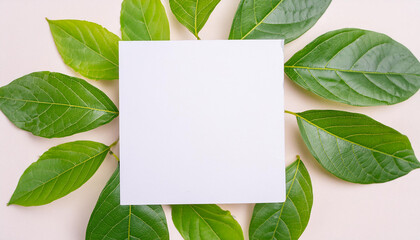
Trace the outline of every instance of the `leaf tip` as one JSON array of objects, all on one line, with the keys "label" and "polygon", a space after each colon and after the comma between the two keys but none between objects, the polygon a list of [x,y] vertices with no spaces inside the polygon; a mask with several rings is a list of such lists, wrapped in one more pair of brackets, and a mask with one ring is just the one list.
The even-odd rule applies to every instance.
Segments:
[{"label": "leaf tip", "polygon": [[13,202],[13,197],[12,197],[7,204],[7,206],[9,206],[15,204],[14,200]]},{"label": "leaf tip", "polygon": [[51,20],[46,17],[45,18],[45,19],[47,22],[50,28],[51,29],[53,22],[53,20]]},{"label": "leaf tip", "polygon": [[45,18],[45,19],[50,26],[54,24],[57,20],[52,20],[46,17]]},{"label": "leaf tip", "polygon": [[10,198],[10,199],[7,204],[7,206],[13,205],[16,204],[17,199],[15,193],[15,191]]}]

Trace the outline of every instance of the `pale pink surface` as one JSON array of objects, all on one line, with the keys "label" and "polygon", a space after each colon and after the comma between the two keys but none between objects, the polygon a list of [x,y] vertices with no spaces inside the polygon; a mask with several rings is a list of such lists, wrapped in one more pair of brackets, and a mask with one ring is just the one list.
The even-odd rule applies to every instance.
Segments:
[{"label": "pale pink surface", "polygon": [[[414,171],[406,176],[386,184],[366,185],[351,184],[338,179],[323,170],[310,154],[299,135],[294,117],[286,115],[286,164],[291,163],[297,154],[301,156],[311,175],[314,191],[314,203],[310,222],[301,239],[306,240],[329,239],[351,240],[390,239],[419,239],[418,220],[420,216],[420,170]],[[91,212],[104,185],[116,167],[116,162],[112,157],[108,157],[95,175],[82,187],[69,195],[46,206],[34,207],[6,206],[23,171],[45,151],[54,145],[75,140],[96,140],[110,145],[118,136],[118,119],[106,125],[92,131],[65,138],[52,140],[36,137],[13,126],[4,115],[0,113],[0,239],[32,239],[47,240],[54,239],[67,240],[84,239],[85,231]],[[55,48],[45,17],[52,19],[83,19],[98,23],[119,35],[119,14],[121,0],[63,0],[59,1],[39,0],[0,0],[0,28],[2,32],[0,39],[0,87],[17,78],[34,71],[47,70],[78,76],[63,63]],[[420,54],[420,34],[418,24],[420,20],[420,0],[352,0],[334,0],[326,13],[315,26],[300,38],[285,47],[286,60],[316,37],[328,31],[348,27],[357,27],[385,33],[406,46],[419,58]],[[300,88],[286,78],[285,82],[286,108],[292,111],[302,111],[312,109],[336,109],[364,113],[408,136],[416,152],[420,155],[420,110],[420,92],[405,102],[391,106],[361,108],[348,106],[325,100]],[[201,39],[227,39],[238,0],[222,0],[201,32]],[[230,210],[244,229],[246,240],[248,227],[253,205],[224,205],[223,208]],[[177,21],[169,9],[168,0],[163,0],[170,19],[172,40],[195,38]],[[118,101],[118,81],[89,81],[94,85],[105,91],[112,100]],[[175,240],[181,239],[170,219],[170,208],[165,206],[171,238]]]}]

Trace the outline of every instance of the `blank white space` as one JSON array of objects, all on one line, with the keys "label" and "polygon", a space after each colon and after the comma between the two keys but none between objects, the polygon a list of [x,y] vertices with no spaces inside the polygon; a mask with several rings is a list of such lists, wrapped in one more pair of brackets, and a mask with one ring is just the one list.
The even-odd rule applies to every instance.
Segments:
[{"label": "blank white space", "polygon": [[285,200],[284,147],[283,44],[282,40],[263,40],[229,41],[164,41],[120,42],[120,134],[121,174],[121,204],[141,205],[146,204],[183,204],[281,202]]}]

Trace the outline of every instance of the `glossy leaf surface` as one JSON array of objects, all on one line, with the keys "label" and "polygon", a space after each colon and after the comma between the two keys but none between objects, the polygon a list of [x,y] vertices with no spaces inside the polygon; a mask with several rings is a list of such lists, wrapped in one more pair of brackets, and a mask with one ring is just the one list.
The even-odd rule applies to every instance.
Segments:
[{"label": "glossy leaf surface", "polygon": [[232,216],[229,211],[225,211],[215,204],[209,204],[205,205],[172,205],[172,217],[174,224],[185,240],[212,240],[216,239],[225,240],[240,240],[244,239],[242,230],[240,226]]},{"label": "glossy leaf surface", "polygon": [[97,203],[90,218],[86,233],[86,240],[113,239],[123,240],[124,239],[130,240],[134,239],[149,240],[169,240],[169,236],[166,219],[165,215],[161,206],[148,206],[120,205],[120,195],[119,166],[111,177],[100,195]]},{"label": "glossy leaf surface", "polygon": [[221,0],[169,0],[170,6],[173,13],[181,24],[182,24],[198,39],[200,39],[198,34],[205,24],[210,16],[214,9]]},{"label": "glossy leaf surface", "polygon": [[96,23],[78,20],[48,20],[51,32],[58,50],[65,63],[77,72],[86,77],[92,79],[99,79],[109,80],[118,79],[119,73],[118,45],[119,37],[109,31]]},{"label": "glossy leaf surface", "polygon": [[285,65],[285,73],[295,82],[302,87],[322,97],[347,104],[359,106],[388,105],[398,103],[407,99],[417,92],[420,87],[420,63],[412,53],[405,47],[384,34],[358,29],[342,29],[326,33],[319,37],[293,56]]},{"label": "glossy leaf surface", "polygon": [[302,161],[298,158],[297,160],[286,168],[286,201],[283,203],[261,203],[255,205],[254,210],[249,229],[249,239],[252,240],[270,239],[283,240],[298,240],[305,229],[309,221],[313,200],[313,196],[311,180],[308,172]]},{"label": "glossy leaf surface", "polygon": [[120,20],[122,36],[122,40],[132,41],[139,40],[170,40],[170,32],[168,19],[164,8],[160,0],[124,0],[122,4]]},{"label": "glossy leaf surface", "polygon": [[292,41],[300,36],[311,28],[325,12],[332,0],[250,0],[249,0],[241,0],[234,18],[230,34],[229,39],[285,39],[285,43]]},{"label": "glossy leaf surface", "polygon": [[395,130],[380,123],[367,116],[360,114],[341,111],[325,110],[313,110],[295,114],[301,134],[307,146],[313,155],[324,168],[336,176],[342,179],[350,182],[366,184],[387,182],[405,175],[414,169],[419,168],[420,164],[416,158],[413,150],[408,138]]},{"label": "glossy leaf surface", "polygon": [[0,88],[0,109],[17,127],[30,132],[38,136],[50,138],[55,137],[63,137],[90,130],[107,123],[118,116],[118,109],[110,99],[101,91],[84,80],[57,73],[49,72],[34,72],[18,79],[5,86]]},{"label": "glossy leaf surface", "polygon": [[87,141],[77,141],[62,144],[50,149],[41,156],[38,161],[30,165],[25,171],[21,177],[17,186],[10,200],[9,204],[15,204],[25,206],[34,206],[47,204],[66,195],[75,190],[85,183],[94,174],[105,158],[110,148],[102,143]]}]

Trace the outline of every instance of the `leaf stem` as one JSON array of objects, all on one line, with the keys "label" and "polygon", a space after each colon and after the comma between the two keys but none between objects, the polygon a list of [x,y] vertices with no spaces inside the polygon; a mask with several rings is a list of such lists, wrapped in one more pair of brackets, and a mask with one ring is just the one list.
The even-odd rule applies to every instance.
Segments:
[{"label": "leaf stem", "polygon": [[110,149],[113,147],[119,142],[119,137],[117,140],[112,143],[109,147],[110,151],[109,149],[109,153],[113,156],[115,157],[118,162],[120,161],[119,157]]},{"label": "leaf stem", "polygon": [[117,140],[112,143],[109,147],[110,148],[111,148],[116,145],[119,141],[119,137]]},{"label": "leaf stem", "polygon": [[119,163],[120,161],[120,160],[118,156],[112,151],[110,151],[110,153]]},{"label": "leaf stem", "polygon": [[285,110],[285,113],[290,114],[295,116],[299,116],[295,113],[287,110]]}]

